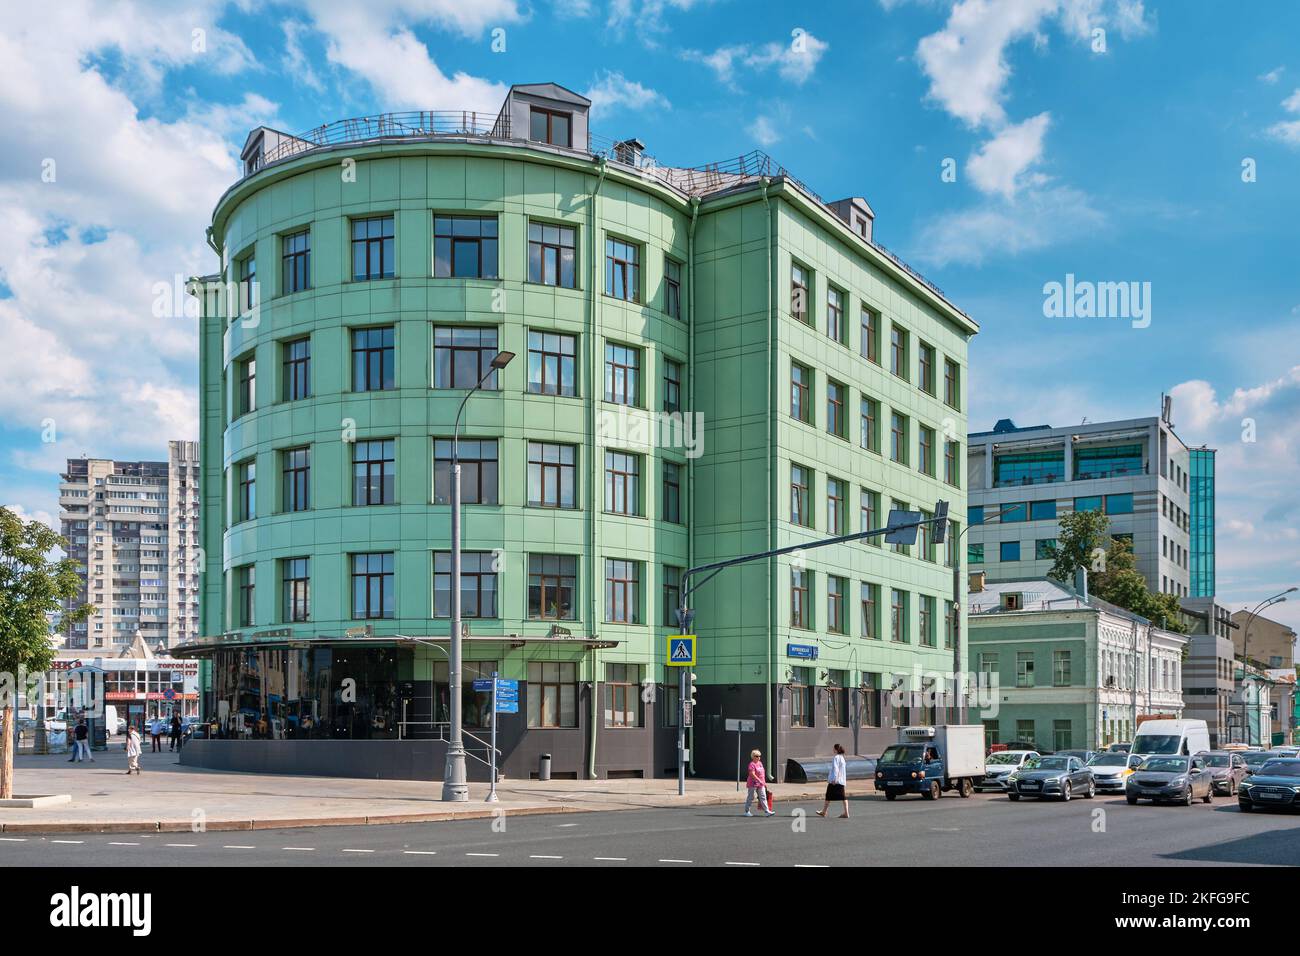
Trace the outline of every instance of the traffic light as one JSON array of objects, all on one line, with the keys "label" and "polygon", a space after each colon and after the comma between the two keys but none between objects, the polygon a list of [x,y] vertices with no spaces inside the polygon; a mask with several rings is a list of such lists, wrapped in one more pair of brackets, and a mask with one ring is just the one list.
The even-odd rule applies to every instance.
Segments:
[{"label": "traffic light", "polygon": [[686,702],[692,707],[696,706],[697,701],[696,697],[697,691],[696,685],[697,675],[693,672],[687,672],[687,691]]},{"label": "traffic light", "polygon": [[935,521],[932,527],[932,542],[937,545],[945,543],[948,523],[949,503],[944,500],[938,500],[936,504],[934,516]]}]

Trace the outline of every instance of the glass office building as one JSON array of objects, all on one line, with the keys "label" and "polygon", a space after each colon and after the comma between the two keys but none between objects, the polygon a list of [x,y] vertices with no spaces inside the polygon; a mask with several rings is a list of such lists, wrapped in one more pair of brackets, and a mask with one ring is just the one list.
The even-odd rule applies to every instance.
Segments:
[{"label": "glass office building", "polygon": [[1191,597],[1209,597],[1215,595],[1215,450],[1206,448],[1190,449],[1189,468],[1190,477],[1189,498],[1190,509]]}]

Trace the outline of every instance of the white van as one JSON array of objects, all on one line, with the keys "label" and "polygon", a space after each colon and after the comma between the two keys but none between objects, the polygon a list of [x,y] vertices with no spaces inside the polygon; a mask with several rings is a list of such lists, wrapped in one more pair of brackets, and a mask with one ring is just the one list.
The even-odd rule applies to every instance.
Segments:
[{"label": "white van", "polygon": [[1193,755],[1210,749],[1207,721],[1195,719],[1159,719],[1145,721],[1138,726],[1130,753],[1137,755]]},{"label": "white van", "polygon": [[105,705],[104,710],[104,723],[107,736],[113,736],[118,732],[119,720],[117,709],[114,705]]}]

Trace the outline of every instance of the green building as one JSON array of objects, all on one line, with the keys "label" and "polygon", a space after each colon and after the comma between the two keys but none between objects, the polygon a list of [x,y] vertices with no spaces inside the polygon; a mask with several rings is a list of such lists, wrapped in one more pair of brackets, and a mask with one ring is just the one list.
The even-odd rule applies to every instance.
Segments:
[{"label": "green building", "polygon": [[[552,83],[513,87],[499,114],[393,114],[332,124],[299,136],[254,129],[244,149],[245,174],[217,203],[209,235],[221,271],[193,284],[203,303],[201,343],[204,577],[200,638],[176,652],[213,661],[205,705],[214,737],[186,746],[186,763],[257,770],[434,778],[442,773],[447,714],[448,445],[458,406],[500,349],[519,356],[467,402],[461,433],[466,684],[495,672],[519,681],[520,713],[500,718],[500,744],[507,776],[526,776],[550,753],[555,775],[579,778],[675,774],[676,682],[663,663],[683,568],[883,524],[890,506],[930,510],[941,497],[963,514],[968,340],[978,328],[938,290],[871,239],[873,211],[861,198],[827,204],[760,153],[700,168],[660,166],[636,140],[605,141],[587,131],[588,100]],[[951,550],[922,542],[904,551],[876,544],[838,546],[724,572],[692,595],[700,652],[690,760],[696,774],[733,773],[736,743],[726,718],[755,719],[743,746],[763,748],[770,765],[828,751],[834,739],[873,754],[908,714],[884,707],[888,690],[919,670],[951,672]],[[487,696],[465,690],[470,755],[486,756]]]},{"label": "green building", "polygon": [[1189,462],[1190,562],[1191,598],[1213,597],[1216,593],[1215,524],[1215,469],[1216,451],[1207,447],[1189,449]]}]

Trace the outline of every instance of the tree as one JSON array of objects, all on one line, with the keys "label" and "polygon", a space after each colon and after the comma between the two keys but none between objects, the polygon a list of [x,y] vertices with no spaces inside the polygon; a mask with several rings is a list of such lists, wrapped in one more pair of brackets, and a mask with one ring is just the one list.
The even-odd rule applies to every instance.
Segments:
[{"label": "tree", "polygon": [[1048,576],[1054,580],[1069,585],[1073,585],[1075,573],[1080,567],[1093,572],[1097,551],[1105,552],[1109,543],[1108,536],[1109,520],[1106,515],[1098,511],[1075,511],[1064,515],[1060,518],[1057,542],[1052,551],[1054,562]]},{"label": "tree", "polygon": [[1107,552],[1103,569],[1090,579],[1090,591],[1101,599],[1139,615],[1168,630],[1186,634],[1186,627],[1182,620],[1177,599],[1174,595],[1151,592],[1144,577],[1137,569],[1131,546],[1126,539],[1114,539]]},{"label": "tree", "polygon": [[[54,562],[48,556],[57,548],[66,548],[68,542],[40,521],[23,522],[11,509],[0,507],[0,686],[0,772],[0,799],[12,798],[16,708],[20,675],[45,671],[51,666],[55,651],[49,637],[48,615],[61,610],[63,601],[75,600],[80,590],[80,580],[76,563],[67,558]],[[63,622],[84,621],[95,610],[89,604],[63,612]]]}]

